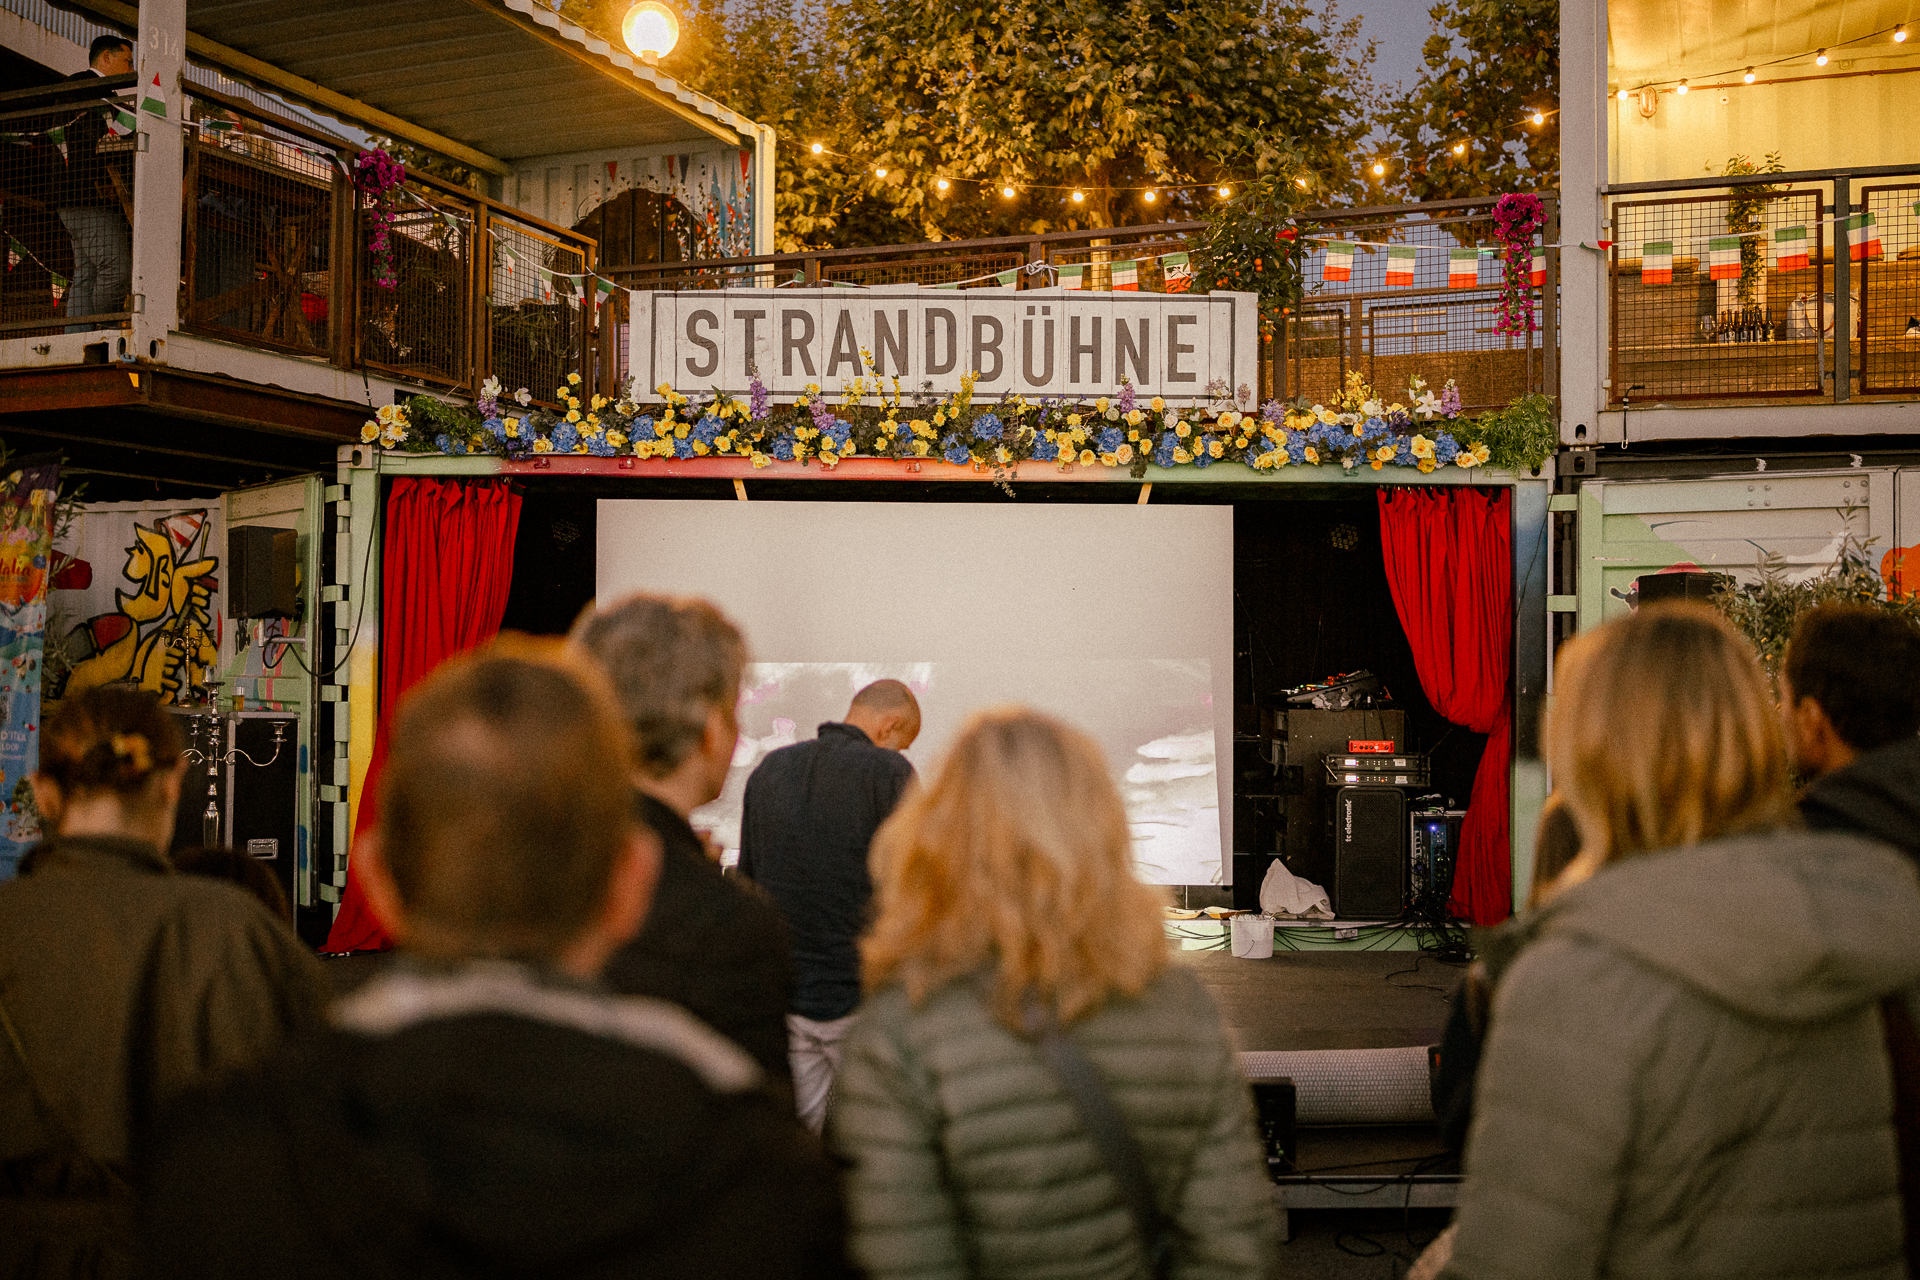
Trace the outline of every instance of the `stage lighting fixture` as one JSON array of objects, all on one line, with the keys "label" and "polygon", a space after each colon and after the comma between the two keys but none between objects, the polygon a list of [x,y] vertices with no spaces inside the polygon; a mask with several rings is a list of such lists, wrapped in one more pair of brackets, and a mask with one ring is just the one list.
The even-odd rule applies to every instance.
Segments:
[{"label": "stage lighting fixture", "polygon": [[666,55],[676,46],[680,34],[679,21],[672,9],[657,0],[642,0],[627,11],[622,22],[622,38],[633,53],[644,60],[652,60]]}]

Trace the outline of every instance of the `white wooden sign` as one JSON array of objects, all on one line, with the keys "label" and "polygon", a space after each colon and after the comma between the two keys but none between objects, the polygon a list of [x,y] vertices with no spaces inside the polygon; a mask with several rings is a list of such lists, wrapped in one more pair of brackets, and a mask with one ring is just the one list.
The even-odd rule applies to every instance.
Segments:
[{"label": "white wooden sign", "polygon": [[643,394],[665,382],[689,396],[713,389],[744,397],[755,374],[777,400],[793,400],[813,384],[833,396],[862,375],[899,378],[902,392],[956,392],[965,373],[976,371],[975,397],[992,399],[1004,393],[1079,400],[1114,394],[1126,378],[1141,395],[1158,395],[1175,404],[1206,402],[1217,385],[1247,409],[1257,386],[1258,327],[1255,294],[1146,294],[988,288],[955,291],[893,285],[875,289],[635,291],[631,294],[630,371]]}]

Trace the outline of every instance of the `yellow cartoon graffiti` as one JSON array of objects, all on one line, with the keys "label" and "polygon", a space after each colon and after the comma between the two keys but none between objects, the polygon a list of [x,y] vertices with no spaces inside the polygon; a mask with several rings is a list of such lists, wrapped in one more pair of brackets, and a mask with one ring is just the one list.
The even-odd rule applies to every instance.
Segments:
[{"label": "yellow cartoon graffiti", "polygon": [[122,576],[135,585],[133,590],[116,590],[117,612],[96,616],[73,630],[67,648],[76,658],[61,695],[127,679],[171,701],[184,685],[198,683],[217,657],[217,644],[211,601],[217,587],[218,558],[183,559],[202,547],[207,513],[197,512],[157,520],[153,526],[136,525]]}]

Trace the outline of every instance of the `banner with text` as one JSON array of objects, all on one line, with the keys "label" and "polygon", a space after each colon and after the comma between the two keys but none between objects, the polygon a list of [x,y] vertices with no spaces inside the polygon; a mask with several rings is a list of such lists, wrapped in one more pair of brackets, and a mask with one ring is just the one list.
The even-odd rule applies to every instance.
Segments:
[{"label": "banner with text", "polygon": [[1113,394],[1125,378],[1142,395],[1159,395],[1176,404],[1203,403],[1219,394],[1250,402],[1259,383],[1256,295],[1248,293],[1116,295],[1065,289],[936,291],[910,285],[870,289],[632,292],[629,368],[643,395],[664,382],[689,396],[712,389],[743,397],[755,375],[776,399],[791,400],[813,385],[834,396],[859,377],[899,378],[902,393],[952,394],[968,372],[977,372],[974,397],[992,399],[1004,393],[1084,399]]}]

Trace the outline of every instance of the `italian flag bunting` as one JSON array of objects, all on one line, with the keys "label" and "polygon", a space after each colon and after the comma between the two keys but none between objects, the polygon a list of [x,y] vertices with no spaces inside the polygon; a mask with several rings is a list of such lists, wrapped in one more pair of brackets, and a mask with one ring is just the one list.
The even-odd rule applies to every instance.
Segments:
[{"label": "italian flag bunting", "polygon": [[1737,236],[1717,236],[1709,239],[1709,278],[1715,280],[1738,278],[1741,274],[1741,238]]},{"label": "italian flag bunting", "polygon": [[1809,261],[1807,228],[1803,225],[1776,229],[1774,233],[1776,269],[1783,271],[1803,269],[1809,267]]},{"label": "italian flag bunting", "polygon": [[600,305],[612,297],[616,288],[613,282],[596,276],[593,300],[596,311]]},{"label": "italian flag bunting", "polygon": [[1532,286],[1542,286],[1546,285],[1547,269],[1547,261],[1546,252],[1543,247],[1534,247],[1531,252],[1529,275],[1529,281]]},{"label": "italian flag bunting", "polygon": [[1646,284],[1667,284],[1672,282],[1673,241],[1656,241],[1642,243],[1641,268],[1641,283]]},{"label": "italian flag bunting", "polygon": [[165,94],[158,73],[152,77],[151,84],[140,103],[139,110],[143,112],[161,119],[168,119],[168,113]]},{"label": "italian flag bunting", "polygon": [[1845,223],[1850,251],[1850,260],[1855,261],[1865,261],[1879,258],[1882,254],[1876,215],[1870,212],[1848,216]]},{"label": "italian flag bunting", "polygon": [[67,278],[57,273],[50,273],[52,300],[57,304],[61,301],[67,291],[69,283]]},{"label": "italian flag bunting", "polygon": [[1448,286],[1452,288],[1474,288],[1478,283],[1479,252],[1477,248],[1451,248],[1449,254]]},{"label": "italian flag bunting", "polygon": [[16,238],[8,237],[6,268],[9,272],[15,268],[25,255],[25,249]]},{"label": "italian flag bunting", "polygon": [[1409,245],[1389,245],[1387,252],[1385,284],[1389,286],[1413,286],[1417,259],[1417,247]]},{"label": "italian flag bunting", "polygon": [[539,283],[541,300],[549,303],[554,300],[555,293],[554,284],[555,276],[550,270],[544,267],[536,266],[535,271]]},{"label": "italian flag bunting", "polygon": [[502,265],[506,273],[510,276],[516,275],[518,266],[521,260],[520,256],[509,243],[501,242],[500,246],[502,253]]},{"label": "italian flag bunting", "polygon": [[1003,287],[1012,288],[1016,286],[1018,268],[997,273],[992,279],[992,285],[996,287]]},{"label": "italian flag bunting", "polygon": [[126,137],[136,131],[137,119],[134,114],[123,107],[113,106],[106,109],[107,128],[110,135],[116,137]]},{"label": "italian flag bunting", "polygon": [[1138,291],[1138,283],[1137,262],[1133,260],[1122,260],[1113,262],[1111,272],[1113,291]]},{"label": "italian flag bunting", "polygon": [[1322,280],[1343,282],[1350,281],[1354,254],[1356,246],[1348,242],[1332,241],[1323,246],[1325,252]]},{"label": "italian flag bunting", "polygon": [[1193,278],[1193,270],[1189,254],[1185,252],[1176,252],[1165,255],[1162,260],[1163,273],[1166,292],[1185,292],[1191,289]]},{"label": "italian flag bunting", "polygon": [[56,126],[44,132],[47,140],[57,148],[62,156],[63,160],[70,160],[66,140],[66,131],[64,126]]},{"label": "italian flag bunting", "polygon": [[1071,290],[1082,290],[1084,286],[1085,264],[1068,264],[1057,267],[1058,283],[1061,288]]}]

